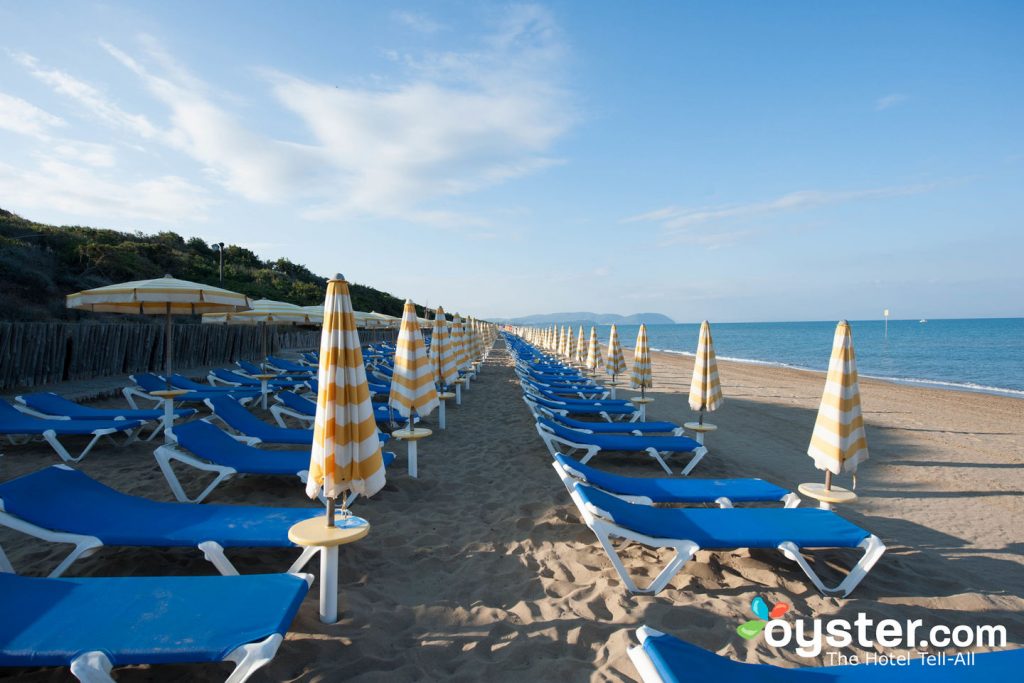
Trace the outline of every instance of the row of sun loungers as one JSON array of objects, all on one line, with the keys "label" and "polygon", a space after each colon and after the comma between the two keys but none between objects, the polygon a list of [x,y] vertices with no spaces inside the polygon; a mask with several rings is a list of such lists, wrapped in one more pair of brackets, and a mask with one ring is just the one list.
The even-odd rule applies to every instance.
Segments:
[{"label": "row of sun loungers", "polygon": [[[846,596],[855,589],[886,550],[881,539],[830,511],[796,507],[800,500],[795,494],[758,479],[701,480],[661,479],[635,479],[609,474],[586,465],[600,451],[648,454],[671,476],[672,472],[664,457],[676,453],[693,454],[681,474],[688,475],[708,451],[670,422],[632,429],[637,422],[613,422],[609,407],[628,415],[630,402],[538,396],[531,380],[539,377],[582,395],[602,395],[594,381],[535,350],[519,338],[506,337],[506,341],[517,362],[517,371],[523,384],[524,396],[534,413],[537,431],[554,458],[554,467],[587,526],[594,532],[628,591],[652,593],[660,592],[699,550],[726,550],[738,548],[775,549],[796,563],[821,593]],[[617,553],[613,538],[676,551],[674,556],[647,586],[639,587]],[[828,587],[803,555],[803,550],[816,548],[853,548],[863,551],[862,557],[839,584]],[[660,504],[717,504],[723,509],[655,507]],[[735,508],[735,503],[764,503],[783,502],[782,508]],[[571,415],[601,416],[605,421],[586,422]],[[581,454],[579,461],[569,456],[573,453]]]}]

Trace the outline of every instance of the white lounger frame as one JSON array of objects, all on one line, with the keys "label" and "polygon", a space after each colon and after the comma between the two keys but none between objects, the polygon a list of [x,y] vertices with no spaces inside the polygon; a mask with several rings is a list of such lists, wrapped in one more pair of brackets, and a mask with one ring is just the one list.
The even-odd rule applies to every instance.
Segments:
[{"label": "white lounger frame", "polygon": [[[253,673],[267,664],[273,659],[283,640],[282,634],[275,633],[265,639],[245,644],[227,654],[222,661],[232,661],[237,665],[226,680],[226,683],[241,683],[247,680]],[[111,673],[113,666],[106,654],[97,650],[81,654],[70,663],[71,673],[83,683],[114,683]],[[314,577],[310,574],[296,574],[305,580],[307,585],[311,585]]]},{"label": "white lounger frame", "polygon": [[[567,469],[557,460],[553,460],[552,465],[565,486],[571,493],[574,483],[582,483],[596,488],[627,502],[652,506],[656,503],[650,498],[643,496],[626,495],[607,490],[587,480],[583,474],[571,468]],[[783,503],[783,508],[797,508],[803,500],[796,493],[788,492],[777,500]],[[721,508],[733,508],[734,504],[732,500],[724,495],[712,501]]]},{"label": "white lounger frame", "polygon": [[664,683],[664,680],[660,674],[644,648],[643,644],[648,637],[652,637],[664,635],[663,633],[645,626],[642,626],[637,629],[636,633],[640,644],[627,648],[627,654],[640,675],[643,683]]},{"label": "white lounger frame", "polygon": [[[126,433],[126,439],[121,445],[126,445],[137,440],[150,441],[164,429],[163,420],[154,418],[142,419],[123,416],[116,416],[111,418],[101,418],[113,421],[121,421],[125,420],[142,422],[139,427]],[[56,415],[42,412],[28,406],[22,396],[15,396],[16,402],[14,406],[17,410],[25,414],[44,419],[65,421],[76,419],[66,415]],[[143,439],[140,435],[146,426],[151,422],[155,423],[150,434]],[[84,420],[93,418],[80,418]]]},{"label": "white lounger frame", "polygon": [[[4,526],[47,542],[70,544],[76,546],[47,577],[58,578],[78,559],[90,556],[105,545],[98,537],[50,530],[17,517],[5,511],[2,498],[0,500],[0,525]],[[238,571],[226,557],[224,547],[214,541],[204,541],[196,544],[208,561],[212,563],[222,575],[238,575]],[[288,572],[297,572],[309,562],[317,551],[315,547],[305,548],[293,564],[289,567]],[[9,562],[0,548],[0,571],[14,572]],[[64,465],[56,465],[68,469],[72,469]]]},{"label": "white lounger frame", "polygon": [[[560,445],[568,449],[568,454],[579,452],[584,453],[579,459],[582,464],[586,464],[595,455],[602,450],[601,446],[594,444],[584,444],[571,441],[551,431],[538,421],[535,426],[538,433],[553,457],[560,452],[566,452]],[[659,451],[653,447],[642,449],[659,464],[668,475],[674,474],[663,458],[677,451]],[[708,452],[707,447],[701,446],[692,451],[693,455],[690,461],[681,471],[682,476],[687,476]],[[576,430],[583,434],[588,433],[581,430]],[[634,452],[642,452],[638,450]]]},{"label": "white lounger frame", "polygon": [[285,423],[284,417],[289,417],[298,421],[303,428],[311,428],[315,420],[315,416],[308,415],[295,410],[282,403],[280,397],[274,396],[278,402],[270,407],[270,412],[274,419],[281,428],[289,428],[289,425]]},{"label": "white lounger frame", "polygon": [[[661,591],[668,583],[700,549],[698,543],[685,539],[651,537],[615,524],[608,513],[584,502],[574,483],[570,494],[586,524],[594,532],[627,589],[634,593],[646,593],[655,594]],[[885,551],[885,546],[879,538],[872,534],[857,546],[865,551],[862,557],[840,584],[835,587],[827,587],[802,555],[798,546],[790,541],[783,542],[778,547],[784,556],[796,562],[819,591],[825,595],[848,596],[864,578]],[[677,553],[646,588],[639,588],[628,573],[611,541],[613,536],[655,548],[673,548]]]},{"label": "white lounger frame", "polygon": [[[159,408],[163,406],[164,399],[153,396],[137,386],[131,386],[122,388],[122,393],[130,406],[134,409],[140,409],[136,399],[140,399],[152,402],[154,408]],[[241,405],[247,405],[257,399],[248,396],[237,399]],[[181,401],[173,407],[177,408],[186,407]],[[248,387],[238,387],[247,391],[253,391]],[[187,391],[200,391],[198,390],[184,390]]]},{"label": "white lounger frame", "polygon": [[11,443],[16,445],[27,443],[33,438],[38,436],[51,446],[58,456],[65,462],[77,463],[86,457],[101,438],[108,435],[117,446],[123,446],[135,440],[137,430],[131,430],[126,441],[119,444],[113,436],[120,431],[112,428],[102,428],[91,431],[92,438],[83,450],[76,456],[72,456],[65,446],[61,443],[55,430],[46,430],[42,434],[6,435]]}]

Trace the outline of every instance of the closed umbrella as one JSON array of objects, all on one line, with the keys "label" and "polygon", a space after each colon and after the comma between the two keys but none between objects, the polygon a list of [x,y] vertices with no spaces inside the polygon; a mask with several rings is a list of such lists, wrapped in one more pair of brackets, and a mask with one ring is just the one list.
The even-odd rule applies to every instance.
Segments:
[{"label": "closed umbrella", "polygon": [[703,425],[704,411],[712,412],[720,406],[723,400],[709,322],[705,320],[701,325],[689,396],[689,405],[694,410],[700,411],[698,424]]},{"label": "closed umbrella", "polygon": [[575,350],[574,359],[577,365],[583,366],[585,363],[587,350],[586,349],[586,340],[584,334],[584,330],[582,325],[580,325]]},{"label": "closed umbrella", "polygon": [[638,333],[634,350],[634,354],[631,378],[632,387],[641,389],[641,398],[645,398],[645,389],[653,387],[650,357],[646,326],[641,323]]},{"label": "closed umbrella", "polygon": [[586,362],[586,368],[590,371],[595,374],[604,367],[604,362],[600,346],[598,340],[596,327],[592,325],[589,341]]},{"label": "closed umbrella", "polygon": [[616,325],[612,323],[608,345],[608,359],[606,372],[612,376],[612,382],[614,383],[617,375],[624,374],[627,368],[618,334]]},{"label": "closed umbrella", "polygon": [[439,406],[430,360],[427,355],[414,305],[407,299],[396,346],[389,404],[403,416],[412,419],[416,413],[423,417]]}]

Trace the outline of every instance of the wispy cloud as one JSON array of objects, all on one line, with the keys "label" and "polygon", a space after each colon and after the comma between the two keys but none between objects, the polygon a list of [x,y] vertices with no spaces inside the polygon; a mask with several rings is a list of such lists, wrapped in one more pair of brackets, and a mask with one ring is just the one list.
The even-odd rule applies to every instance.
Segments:
[{"label": "wispy cloud", "polygon": [[164,176],[138,181],[128,181],[97,173],[96,168],[87,168],[55,158],[42,158],[35,169],[19,168],[0,162],[0,196],[17,197],[19,205],[105,219],[148,220],[164,224],[175,222],[181,219],[202,220],[213,202],[204,189],[176,176]]},{"label": "wispy cloud", "polygon": [[66,121],[39,108],[23,99],[0,92],[0,128],[16,133],[42,139],[49,139],[51,129],[67,126]]},{"label": "wispy cloud", "polygon": [[671,206],[622,219],[623,223],[653,222],[661,225],[663,245],[683,241],[711,248],[732,244],[756,230],[734,227],[737,220],[762,218],[768,215],[806,210],[818,207],[848,203],[857,201],[919,194],[935,190],[938,184],[933,183],[847,191],[821,191],[811,190],[792,192],[770,200],[748,203],[694,208]]},{"label": "wispy cloud", "polygon": [[[181,152],[199,164],[204,177],[231,192],[253,202],[294,202],[303,216],[313,219],[383,217],[460,230],[488,226],[488,219],[454,211],[447,200],[533,173],[560,161],[550,153],[555,141],[576,122],[569,93],[559,85],[565,48],[558,27],[546,9],[530,5],[516,5],[497,16],[489,33],[477,37],[475,50],[396,55],[400,75],[375,81],[373,86],[339,86],[262,68],[270,95],[284,108],[300,118],[312,135],[308,143],[278,139],[256,131],[230,109],[233,95],[208,85],[148,36],[141,36],[138,54],[104,41],[100,47],[138,78],[147,93],[168,111],[165,123],[124,110],[97,88],[59,69],[42,66],[33,55],[15,54],[14,59],[53,90],[76,101],[84,111],[111,126]],[[397,20],[427,28],[424,16],[401,12]]]},{"label": "wispy cloud", "polygon": [[894,93],[883,96],[877,99],[874,107],[876,111],[882,111],[901,104],[909,100],[909,96],[905,94]]},{"label": "wispy cloud", "polygon": [[435,33],[445,28],[444,25],[423,14],[409,11],[394,11],[391,15],[392,19],[405,26],[419,32],[429,34]]}]

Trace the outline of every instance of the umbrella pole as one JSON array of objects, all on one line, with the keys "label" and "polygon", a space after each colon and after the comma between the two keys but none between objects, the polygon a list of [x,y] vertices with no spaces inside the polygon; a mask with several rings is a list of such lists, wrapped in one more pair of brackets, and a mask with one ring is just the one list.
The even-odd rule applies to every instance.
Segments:
[{"label": "umbrella pole", "polygon": [[265,322],[259,322],[262,329],[261,340],[261,359],[260,366],[262,371],[266,372],[267,342],[267,326]]},{"label": "umbrella pole", "polygon": [[825,477],[825,490],[827,491],[831,490],[832,484],[832,473],[830,470],[826,470]]},{"label": "umbrella pole", "polygon": [[705,407],[703,404],[699,415],[698,425],[702,426],[703,424],[703,420]]},{"label": "umbrella pole", "polygon": [[168,390],[172,388],[171,382],[172,366],[172,331],[171,308],[171,303],[167,301],[166,306],[165,333],[165,378]]},{"label": "umbrella pole", "polygon": [[335,508],[336,502],[334,498],[328,496],[327,500],[326,511],[326,526],[330,528],[335,526],[334,518],[335,516]]}]

